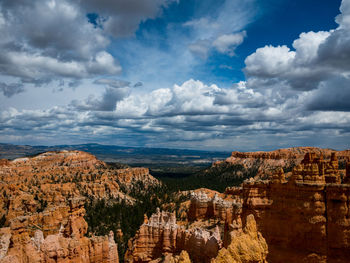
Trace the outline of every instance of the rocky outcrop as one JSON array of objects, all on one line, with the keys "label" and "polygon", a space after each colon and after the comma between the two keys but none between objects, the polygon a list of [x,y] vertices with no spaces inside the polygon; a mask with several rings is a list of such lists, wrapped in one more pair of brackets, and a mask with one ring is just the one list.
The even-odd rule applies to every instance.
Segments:
[{"label": "rocky outcrop", "polygon": [[69,206],[62,206],[56,209],[52,209],[44,214],[40,214],[17,217],[10,221],[10,227],[0,229],[1,250],[0,255],[0,262],[14,262],[27,263],[38,262],[42,263],[49,262],[103,262],[108,263],[115,262],[119,262],[117,246],[114,240],[113,231],[107,236],[93,237],[89,238],[84,235],[87,233],[87,225],[83,217],[85,211],[83,205],[82,199],[70,199]]},{"label": "rocky outcrop", "polygon": [[163,255],[170,254],[177,254],[184,250],[188,252],[194,262],[210,262],[210,259],[215,257],[222,246],[222,243],[218,227],[212,232],[200,228],[186,229],[182,226],[177,225],[175,214],[172,213],[162,212],[158,209],[156,213],[152,215],[148,220],[145,216],[145,221],[135,236],[134,239],[129,241],[129,247],[125,257],[125,262],[149,262],[154,259],[159,258]]},{"label": "rocky outcrop", "polygon": [[[274,174],[276,169],[282,168],[286,171],[290,171],[296,165],[300,163],[303,159],[305,154],[312,152],[318,156],[321,156],[326,159],[330,159],[332,154],[336,151],[329,149],[323,149],[315,147],[297,147],[293,148],[281,149],[268,152],[259,151],[257,152],[240,152],[236,151],[232,152],[231,156],[224,161],[218,161],[214,163],[212,169],[217,169],[216,173],[220,173],[220,170],[225,170],[229,166],[241,166],[241,170],[253,171],[253,173],[248,175],[258,178],[267,178]],[[343,151],[338,151],[337,154],[338,158],[341,163],[345,163],[350,156],[350,150]],[[236,171],[230,176],[239,176],[242,171]]]},{"label": "rocky outcrop", "polygon": [[[267,181],[258,178],[246,180],[241,187],[230,187],[222,194],[213,191],[202,189],[192,192],[187,211],[187,218],[192,225],[205,226],[206,220],[216,219],[215,223],[223,225],[223,243],[224,247],[214,262],[270,262],[347,262],[350,254],[350,204],[350,162],[345,163],[345,171],[339,170],[339,159],[335,153],[329,153],[327,160],[313,152],[308,152],[294,166],[293,171],[285,173],[281,167],[275,169],[273,174],[266,175]],[[255,217],[257,228],[266,241],[265,243],[260,240],[250,246],[242,229],[242,225],[252,225],[249,218],[251,214]],[[282,157],[287,159],[289,154],[282,156],[274,155],[261,155],[268,160],[277,160]],[[266,243],[270,249],[267,256]],[[238,255],[246,255],[239,259]],[[242,233],[237,236],[232,233]]]},{"label": "rocky outcrop", "polygon": [[346,178],[342,178],[339,172],[336,155],[332,155],[330,160],[326,161],[312,153],[307,153],[301,163],[294,168],[292,173],[289,177],[280,170],[269,180],[248,180],[242,186],[243,201],[242,206],[242,218],[252,213],[257,221],[258,228],[266,240],[269,247],[269,262],[282,262],[288,258],[288,262],[347,262],[350,251],[350,243],[346,240],[350,240],[350,227],[348,216],[349,207],[348,202],[350,187]]},{"label": "rocky outcrop", "polygon": [[142,184],[142,189],[147,190],[149,186],[160,185],[158,181],[150,175],[148,169],[140,168],[116,169],[97,159],[93,155],[78,151],[63,151],[59,152],[49,152],[28,158],[19,158],[12,161],[2,160],[0,164],[0,215],[6,228],[0,229],[0,262],[112,262],[118,262],[117,246],[114,241],[113,232],[108,236],[98,236],[86,237],[87,231],[87,224],[84,218],[85,213],[84,204],[86,200],[97,200],[104,199],[110,202],[117,202],[122,200],[129,204],[133,203],[134,199],[127,194],[133,185]]},{"label": "rocky outcrop", "polygon": [[223,222],[231,223],[233,219],[237,217],[237,215],[241,213],[241,204],[240,200],[235,200],[226,195],[226,196],[217,192],[213,191],[209,191],[206,189],[199,189],[199,190],[191,192],[190,204],[188,214],[188,219],[191,221],[214,218],[219,220]]},{"label": "rocky outcrop", "polygon": [[227,248],[222,248],[219,252],[217,257],[210,262],[213,263],[263,263],[267,262],[268,248],[267,244],[260,232],[258,232],[255,220],[253,215],[249,215],[246,220],[246,224],[243,229],[233,230],[230,234],[230,243]]},{"label": "rocky outcrop", "polygon": [[188,254],[184,249],[179,255],[168,254],[161,258],[160,258],[150,261],[150,263],[191,263],[191,262],[190,258]]}]

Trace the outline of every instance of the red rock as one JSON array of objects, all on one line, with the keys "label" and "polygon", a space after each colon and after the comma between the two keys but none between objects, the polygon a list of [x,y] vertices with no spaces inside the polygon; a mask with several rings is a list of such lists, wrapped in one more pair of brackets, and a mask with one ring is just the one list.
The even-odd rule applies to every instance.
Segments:
[{"label": "red rock", "polygon": [[[1,160],[0,169],[0,216],[5,215],[7,228],[0,230],[0,262],[56,262],[118,262],[117,246],[114,241],[113,232],[109,236],[86,238],[87,224],[84,218],[85,210],[83,206],[86,196],[96,200],[101,199],[115,200],[116,198],[131,203],[135,201],[120,189],[130,189],[134,183],[142,182],[147,190],[150,185],[159,184],[157,180],[149,174],[148,169],[141,168],[115,169],[98,160],[93,155],[78,151],[62,151],[60,152],[48,152],[29,158],[21,158],[10,161]],[[1,234],[6,229],[9,233]]]},{"label": "red rock", "polygon": [[145,221],[133,239],[129,241],[129,247],[125,257],[125,262],[149,262],[154,259],[156,259],[167,253],[177,254],[184,250],[189,253],[194,262],[210,262],[211,258],[215,257],[222,246],[219,229],[217,227],[212,234],[206,230],[198,228],[190,229],[187,230],[183,227],[176,224],[175,214],[163,212],[161,212],[159,210],[148,219],[145,217]]}]

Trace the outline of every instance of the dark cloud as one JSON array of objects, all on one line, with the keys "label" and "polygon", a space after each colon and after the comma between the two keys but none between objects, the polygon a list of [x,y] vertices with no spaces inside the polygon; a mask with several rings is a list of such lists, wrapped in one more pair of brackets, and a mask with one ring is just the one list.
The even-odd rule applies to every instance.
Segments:
[{"label": "dark cloud", "polygon": [[128,87],[130,86],[130,82],[122,80],[114,79],[107,79],[101,78],[103,79],[98,79],[93,82],[96,84],[106,85],[115,88],[119,88]]},{"label": "dark cloud", "polygon": [[8,84],[1,82],[0,83],[0,89],[3,93],[4,96],[8,97],[12,97],[13,95],[21,93],[25,91],[24,87],[22,83],[14,83]]},{"label": "dark cloud", "polygon": [[86,0],[80,2],[80,6],[88,13],[95,13],[103,18],[100,22],[105,31],[115,37],[126,37],[134,34],[140,23],[140,22],[149,18],[153,18],[160,14],[162,10],[162,7],[166,7],[170,3],[174,1],[170,0],[146,0],[142,1],[136,0],[127,0],[129,1],[121,0]]},{"label": "dark cloud", "polygon": [[307,107],[308,110],[327,111],[346,111],[350,112],[350,79],[343,77],[338,77],[340,78],[335,78],[325,82],[321,83],[319,89],[314,92],[310,98]]},{"label": "dark cloud", "polygon": [[99,79],[94,81],[95,84],[106,85],[107,87],[104,92],[100,98],[94,98],[93,96],[89,96],[85,101],[81,101],[77,100],[72,101],[70,105],[74,108],[78,110],[106,111],[114,111],[116,107],[116,103],[124,98],[128,95],[130,82],[125,81],[121,80],[109,79]]},{"label": "dark cloud", "polygon": [[136,87],[134,88],[138,87],[142,87],[143,85],[143,83],[142,82],[138,82],[134,84],[133,87]]}]

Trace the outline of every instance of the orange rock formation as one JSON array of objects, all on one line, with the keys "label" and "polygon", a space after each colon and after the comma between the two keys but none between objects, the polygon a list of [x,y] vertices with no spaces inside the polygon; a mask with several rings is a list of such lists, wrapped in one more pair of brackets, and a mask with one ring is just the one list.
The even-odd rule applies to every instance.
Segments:
[{"label": "orange rock formation", "polygon": [[[347,262],[350,254],[350,241],[349,201],[350,187],[348,177],[341,178],[338,169],[337,157],[333,153],[330,160],[326,161],[312,153],[307,153],[301,163],[295,167],[289,180],[286,180],[286,175],[281,170],[270,180],[251,180],[244,183],[242,187],[243,194],[242,213],[242,218],[249,214],[254,214],[259,229],[269,245],[269,262],[280,262],[288,259],[288,262]],[[350,174],[348,169],[346,174]]]},{"label": "orange rock formation", "polygon": [[148,169],[139,168],[116,169],[96,159],[93,155],[78,151],[62,151],[60,152],[48,152],[29,158],[20,158],[12,161],[0,160],[0,214],[6,227],[0,229],[0,262],[29,262],[118,262],[118,254],[113,232],[106,236],[100,236],[86,237],[87,231],[87,224],[84,218],[85,211],[84,204],[86,197],[93,199],[124,200],[132,204],[133,199],[127,193],[135,183],[142,182],[146,188],[151,185],[160,183],[150,175]]},{"label": "orange rock formation", "polygon": [[174,213],[162,212],[158,209],[156,213],[152,215],[149,219],[146,218],[133,240],[129,240],[129,247],[125,257],[125,262],[149,262],[152,260],[167,254],[175,254],[179,253],[183,250],[186,250],[194,261],[195,262],[210,262],[211,258],[214,258],[217,254],[222,245],[219,229],[216,227],[212,233],[204,229],[198,228],[186,229],[183,227],[176,224],[176,218]]},{"label": "orange rock formation", "polygon": [[[289,169],[303,160],[305,154],[312,152],[318,156],[322,156],[326,159],[330,159],[333,152],[335,151],[330,149],[324,149],[313,147],[297,147],[293,148],[281,149],[269,152],[240,152],[236,151],[232,152],[231,156],[224,161],[219,161],[214,163],[212,167],[218,167],[228,165],[241,165],[246,168],[256,168],[257,172],[257,178],[264,177],[262,178],[267,178],[274,173],[276,168],[280,168]],[[337,154],[338,157],[341,162],[345,162],[350,156],[350,150],[343,151],[338,151]]]}]

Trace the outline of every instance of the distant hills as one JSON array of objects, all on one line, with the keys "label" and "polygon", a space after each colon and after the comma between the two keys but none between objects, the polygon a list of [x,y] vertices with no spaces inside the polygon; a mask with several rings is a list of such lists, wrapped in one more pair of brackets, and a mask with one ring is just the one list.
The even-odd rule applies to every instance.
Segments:
[{"label": "distant hills", "polygon": [[19,145],[0,143],[0,159],[13,159],[25,156],[35,155],[47,151],[70,150],[78,150],[88,152],[96,156],[101,160],[108,162],[115,162],[127,164],[133,166],[144,166],[152,168],[163,167],[191,166],[202,167],[209,166],[213,161],[224,159],[230,156],[231,152],[218,152],[183,149],[159,148],[137,147],[130,147],[111,145],[105,145],[93,143],[86,144],[70,145],[42,146]]}]

